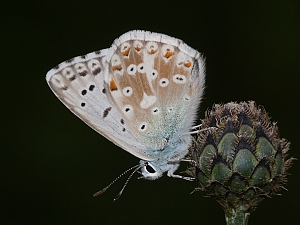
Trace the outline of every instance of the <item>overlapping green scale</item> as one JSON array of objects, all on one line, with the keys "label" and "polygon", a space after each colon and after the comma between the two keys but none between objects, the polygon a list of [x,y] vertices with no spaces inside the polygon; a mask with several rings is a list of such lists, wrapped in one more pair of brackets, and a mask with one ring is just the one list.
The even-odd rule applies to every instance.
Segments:
[{"label": "overlapping green scale", "polygon": [[232,162],[233,158],[235,154],[235,150],[236,144],[238,140],[238,137],[233,133],[226,133],[222,138],[218,144],[217,149],[218,147],[218,153],[224,158],[226,162]]},{"label": "overlapping green scale", "polygon": [[201,164],[201,169],[205,175],[209,176],[211,172],[211,162],[215,156],[217,151],[215,147],[212,145],[207,145],[203,150],[198,160],[199,164],[200,166]]},{"label": "overlapping green scale", "polygon": [[256,159],[254,155],[250,150],[246,149],[242,149],[238,151],[233,161],[233,166],[232,170],[235,172],[237,172],[242,175],[246,178],[249,178],[257,165],[258,165],[258,161]]},{"label": "overlapping green scale", "polygon": [[266,157],[270,158],[275,156],[276,151],[268,139],[264,137],[260,137],[259,139],[258,137],[258,143],[257,141],[255,152],[256,150],[256,155],[259,160],[264,159],[262,158]]},{"label": "overlapping green scale", "polygon": [[232,173],[230,169],[227,165],[221,162],[219,162],[214,165],[212,170],[211,173],[211,181],[216,181],[224,185],[228,180],[231,176]]}]

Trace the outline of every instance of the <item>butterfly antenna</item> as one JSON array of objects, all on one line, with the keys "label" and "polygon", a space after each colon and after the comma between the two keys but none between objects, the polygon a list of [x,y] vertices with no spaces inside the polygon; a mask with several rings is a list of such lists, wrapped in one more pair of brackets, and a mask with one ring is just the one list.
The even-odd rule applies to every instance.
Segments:
[{"label": "butterfly antenna", "polygon": [[[97,192],[94,195],[93,193],[93,197],[95,197],[103,193],[113,184],[124,175],[128,172],[133,169],[135,169],[134,173],[137,169],[135,168],[139,168],[138,169],[142,166],[139,165],[135,165],[137,166],[134,166],[128,169],[121,174],[107,186],[101,190]],[[130,178],[132,176],[131,174]]]},{"label": "butterfly antenna", "polygon": [[129,181],[132,177],[134,173],[136,173],[143,165],[144,167],[143,163],[142,165],[137,165],[135,169],[130,175],[123,186],[121,190],[114,199],[113,202],[115,202],[122,194]]}]

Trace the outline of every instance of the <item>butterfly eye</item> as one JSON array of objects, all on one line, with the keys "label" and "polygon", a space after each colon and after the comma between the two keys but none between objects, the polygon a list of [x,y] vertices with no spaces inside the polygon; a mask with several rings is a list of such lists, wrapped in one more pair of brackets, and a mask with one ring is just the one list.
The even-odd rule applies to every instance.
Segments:
[{"label": "butterfly eye", "polygon": [[149,164],[148,163],[145,167],[146,171],[150,173],[156,173],[155,169]]}]

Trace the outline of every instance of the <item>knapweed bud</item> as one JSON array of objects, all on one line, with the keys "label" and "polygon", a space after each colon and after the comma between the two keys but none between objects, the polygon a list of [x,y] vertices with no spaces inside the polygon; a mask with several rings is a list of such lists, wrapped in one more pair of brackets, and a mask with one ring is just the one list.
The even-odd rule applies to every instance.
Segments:
[{"label": "knapweed bud", "polygon": [[286,172],[295,158],[287,158],[287,153],[289,149],[289,143],[284,139],[280,139],[278,130],[276,123],[272,123],[263,107],[257,107],[253,101],[237,103],[233,102],[225,104],[215,104],[211,111],[207,111],[197,138],[190,150],[189,156],[192,166],[186,171],[198,181],[199,186],[196,190],[205,191],[207,196],[215,198],[223,207],[226,215],[227,224],[247,224],[249,215],[262,200],[273,195],[281,189],[286,181]]}]

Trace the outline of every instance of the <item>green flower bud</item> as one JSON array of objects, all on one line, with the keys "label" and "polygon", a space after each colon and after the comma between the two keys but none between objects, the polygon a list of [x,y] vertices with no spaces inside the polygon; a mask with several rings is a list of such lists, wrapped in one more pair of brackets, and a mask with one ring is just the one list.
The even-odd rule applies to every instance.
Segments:
[{"label": "green flower bud", "polygon": [[286,181],[287,170],[291,165],[294,158],[287,159],[287,153],[289,149],[289,143],[284,139],[280,139],[278,129],[275,123],[271,123],[270,119],[263,107],[256,107],[255,101],[238,103],[232,102],[225,104],[216,104],[211,111],[207,111],[196,141],[190,149],[189,158],[193,164],[186,172],[198,180],[199,186],[196,190],[204,191],[207,195],[216,199],[222,206],[225,212],[227,224],[247,224],[248,218],[250,214],[262,200],[275,194],[282,189]]}]

